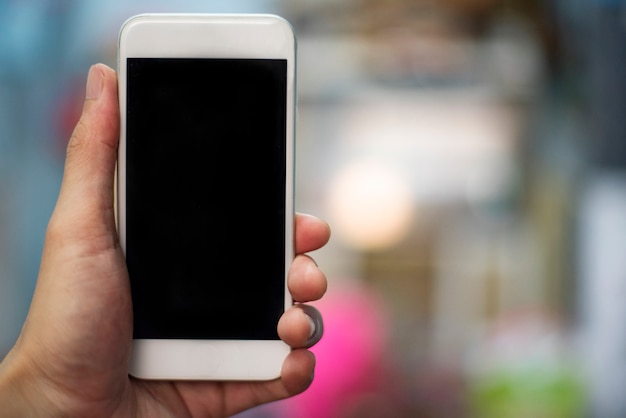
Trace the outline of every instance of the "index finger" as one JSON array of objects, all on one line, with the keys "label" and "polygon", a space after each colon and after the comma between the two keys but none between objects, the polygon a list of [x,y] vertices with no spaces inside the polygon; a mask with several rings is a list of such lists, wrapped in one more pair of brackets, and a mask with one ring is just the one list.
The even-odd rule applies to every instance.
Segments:
[{"label": "index finger", "polygon": [[322,220],[312,215],[297,213],[295,219],[295,250],[296,254],[300,254],[316,250],[324,246],[329,241],[331,232],[328,224]]}]

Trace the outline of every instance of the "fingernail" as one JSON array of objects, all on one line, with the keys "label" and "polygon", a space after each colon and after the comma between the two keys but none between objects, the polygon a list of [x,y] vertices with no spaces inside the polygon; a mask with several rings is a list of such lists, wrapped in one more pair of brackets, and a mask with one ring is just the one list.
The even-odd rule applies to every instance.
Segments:
[{"label": "fingernail", "polygon": [[102,92],[103,86],[103,76],[102,72],[97,65],[93,65],[90,69],[88,74],[86,90],[86,99],[95,99],[99,98]]},{"label": "fingernail", "polygon": [[311,317],[307,315],[306,316],[310,326],[310,332],[308,338],[309,339],[315,335],[316,329],[317,328],[315,323]]}]

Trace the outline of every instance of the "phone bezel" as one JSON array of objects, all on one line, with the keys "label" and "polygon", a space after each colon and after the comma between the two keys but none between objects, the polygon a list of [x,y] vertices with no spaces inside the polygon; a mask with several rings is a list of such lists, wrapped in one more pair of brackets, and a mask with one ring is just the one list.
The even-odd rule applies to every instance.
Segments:
[{"label": "phone bezel", "polygon": [[[126,210],[125,206],[126,186],[126,58],[242,58],[287,59],[286,167],[285,232],[285,287],[284,292],[285,310],[293,304],[287,285],[287,273],[293,257],[294,193],[294,149],[296,93],[295,89],[296,39],[291,25],[283,18],[275,15],[263,14],[141,14],[128,19],[121,28],[118,43],[118,69],[120,116],[120,142],[118,154],[116,215],[121,248],[126,253]],[[278,378],[284,359],[292,349],[281,340],[260,341],[256,340],[170,340],[134,339],[133,344],[130,371],[131,375],[147,379],[222,380],[268,380]]]}]

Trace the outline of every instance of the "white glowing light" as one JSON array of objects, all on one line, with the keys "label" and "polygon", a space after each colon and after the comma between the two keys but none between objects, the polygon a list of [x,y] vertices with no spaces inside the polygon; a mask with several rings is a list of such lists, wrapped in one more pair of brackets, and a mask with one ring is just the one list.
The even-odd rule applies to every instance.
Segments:
[{"label": "white glowing light", "polygon": [[330,216],[335,234],[348,244],[360,249],[380,249],[391,246],[403,238],[410,227],[413,216],[413,201],[408,179],[392,166],[376,160],[363,160],[346,165],[337,175],[330,187],[328,199]]}]

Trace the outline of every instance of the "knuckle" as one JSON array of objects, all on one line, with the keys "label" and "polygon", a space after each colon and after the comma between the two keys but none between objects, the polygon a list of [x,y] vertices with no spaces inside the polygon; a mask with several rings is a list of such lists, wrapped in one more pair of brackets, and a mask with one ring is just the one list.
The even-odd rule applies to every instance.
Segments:
[{"label": "knuckle", "polygon": [[77,123],[68,142],[66,153],[68,158],[72,158],[75,154],[79,154],[81,149],[87,138],[90,134],[90,130],[88,125],[81,119]]}]

